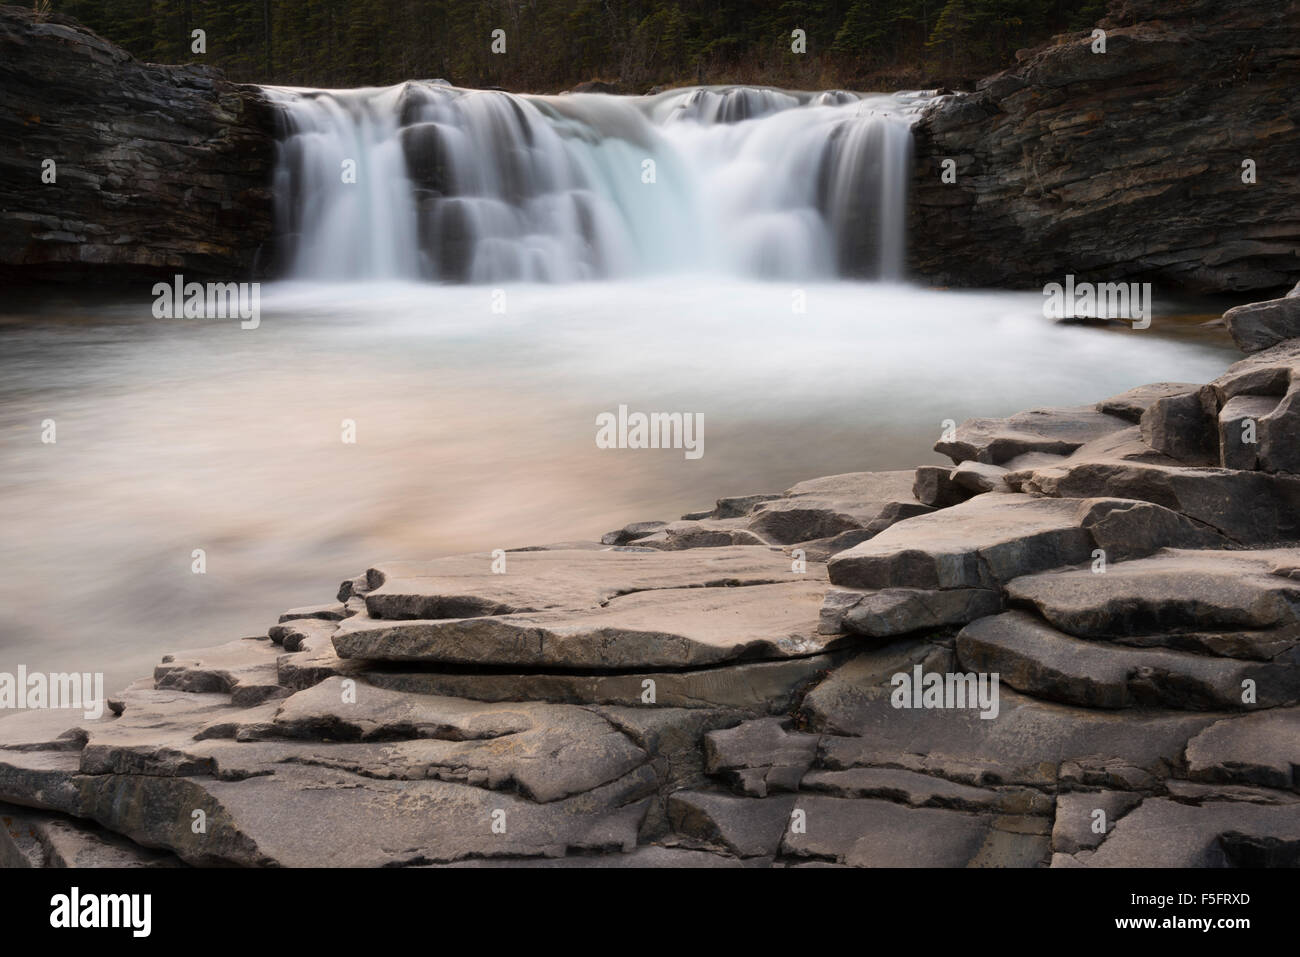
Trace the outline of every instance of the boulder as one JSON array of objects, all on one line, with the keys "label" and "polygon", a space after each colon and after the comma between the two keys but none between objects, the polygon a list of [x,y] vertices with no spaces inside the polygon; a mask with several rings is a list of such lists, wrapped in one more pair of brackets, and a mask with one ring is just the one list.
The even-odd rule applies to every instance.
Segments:
[{"label": "boulder", "polygon": [[1157,400],[1177,397],[1199,391],[1203,386],[1191,383],[1172,383],[1166,382],[1139,386],[1098,402],[1095,407],[1097,411],[1121,418],[1136,424],[1140,422],[1143,414]]},{"label": "boulder", "polygon": [[1222,317],[1234,341],[1244,351],[1250,353],[1259,352],[1286,340],[1300,338],[1300,300],[1289,296],[1284,298],[1252,303],[1230,309]]},{"label": "boulder", "polygon": [[1206,387],[1197,391],[1155,399],[1142,414],[1140,421],[1141,437],[1146,444],[1156,451],[1185,464],[1200,465],[1218,464],[1218,448],[1217,408],[1213,388]]}]

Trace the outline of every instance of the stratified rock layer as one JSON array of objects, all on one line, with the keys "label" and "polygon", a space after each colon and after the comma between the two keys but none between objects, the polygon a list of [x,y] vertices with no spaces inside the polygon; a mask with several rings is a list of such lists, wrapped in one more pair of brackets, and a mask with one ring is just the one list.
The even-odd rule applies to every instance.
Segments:
[{"label": "stratified rock layer", "polygon": [[[1275,0],[1118,0],[1100,25],[1105,31],[1105,52],[1093,52],[1092,30],[1025,53],[1018,66],[980,82],[976,92],[944,97],[918,123],[909,244],[912,269],[938,283],[1038,287],[1072,273],[1079,280],[1110,282],[1139,278],[1208,291],[1280,291],[1294,285],[1300,272],[1300,183],[1290,173],[1300,149],[1300,104],[1292,93],[1300,81],[1295,5]],[[943,162],[956,162],[956,182],[943,182]],[[1244,181],[1249,160],[1254,182]]]},{"label": "stratified rock layer", "polygon": [[[119,282],[136,277],[185,276],[243,282],[270,264],[267,242],[272,232],[271,172],[274,160],[275,114],[259,89],[227,83],[218,71],[200,66],[173,67],[145,64],[65,17],[34,18],[30,9],[0,6],[0,142],[7,144],[0,152],[0,276],[16,278],[89,278]],[[46,181],[47,160],[53,162],[53,182]]]}]

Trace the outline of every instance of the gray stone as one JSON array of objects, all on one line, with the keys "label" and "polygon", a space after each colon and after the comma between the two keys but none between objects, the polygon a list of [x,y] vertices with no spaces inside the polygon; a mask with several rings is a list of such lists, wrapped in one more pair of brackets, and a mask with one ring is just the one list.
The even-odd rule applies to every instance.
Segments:
[{"label": "gray stone", "polygon": [[1098,402],[1095,407],[1100,412],[1119,417],[1136,424],[1140,422],[1143,414],[1155,401],[1197,392],[1203,386],[1193,383],[1175,383],[1165,382],[1139,386]]},{"label": "gray stone", "polygon": [[1075,569],[1028,576],[1009,582],[1006,593],[1011,601],[1029,603],[1054,626],[1077,637],[1105,637],[1150,633],[1195,632],[1216,629],[1266,629],[1297,622],[1300,582],[1272,573],[1279,563],[1296,559],[1296,550],[1228,551],[1169,549],[1147,558],[1110,565],[1101,575],[1089,569]]},{"label": "gray stone", "polygon": [[1295,297],[1287,297],[1230,308],[1222,317],[1234,341],[1243,351],[1252,353],[1261,351],[1286,340],[1300,338],[1300,304]]},{"label": "gray stone", "polygon": [[744,722],[733,729],[710,731],[704,738],[705,769],[709,774],[722,776],[737,793],[762,798],[773,792],[798,790],[800,781],[815,757],[820,737],[816,735],[787,732],[776,717]]},{"label": "gray stone", "polygon": [[1218,440],[1217,409],[1215,393],[1211,387],[1203,387],[1197,391],[1154,400],[1143,413],[1140,422],[1141,437],[1145,443],[1153,449],[1182,463],[1194,465],[1216,465],[1218,458]]},{"label": "gray stone", "polygon": [[1252,785],[1300,792],[1300,709],[1291,708],[1275,710],[1226,719],[1212,725],[1189,741],[1187,749],[1188,777],[1197,781]]},{"label": "gray stone", "polygon": [[1128,423],[1122,419],[1098,411],[1090,406],[1070,408],[1038,409],[1020,413],[1004,419],[979,418],[966,420],[957,428],[954,438],[937,442],[934,447],[935,451],[946,454],[957,464],[970,460],[1000,465],[1017,456],[1032,452],[1066,455],[1085,443],[1126,427]]},{"label": "gray stone", "polygon": [[1001,608],[1001,596],[997,590],[982,588],[923,589],[891,588],[871,591],[831,587],[822,605],[821,629],[830,635],[842,632],[873,638],[884,638],[964,624],[980,617],[997,613]]},{"label": "gray stone", "polygon": [[965,461],[953,469],[951,477],[954,482],[974,493],[1010,490],[1005,478],[1009,470],[1001,466],[985,463]]},{"label": "gray stone", "polygon": [[1078,502],[1033,498],[1015,493],[988,493],[956,506],[900,523],[859,545],[833,556],[827,566],[832,584],[856,588],[995,588],[1002,582],[1029,572],[1082,562],[1089,556],[1092,542],[1077,520]]},{"label": "gray stone", "polygon": [[956,483],[952,478],[953,469],[939,466],[921,466],[916,469],[913,490],[914,497],[924,504],[937,508],[945,508],[969,499],[973,493],[968,489]]},{"label": "gray stone", "polygon": [[1300,669],[1296,665],[1249,662],[1164,650],[1144,650],[1121,648],[1062,634],[1034,617],[1021,612],[1010,612],[971,623],[958,635],[956,645],[959,662],[968,671],[1000,674],[1002,683],[1036,697],[1093,708],[1115,709],[1141,706],[1190,710],[1232,710],[1256,706],[1243,702],[1243,682],[1249,679],[1258,684],[1258,706],[1268,707],[1300,701]]},{"label": "gray stone", "polygon": [[818,635],[817,622],[825,587],[814,581],[779,585],[755,585],[742,588],[703,588],[649,591],[613,599],[604,607],[585,612],[547,612],[529,615],[395,622],[355,618],[346,620],[332,638],[340,657],[427,663],[632,670],[704,666],[735,659],[784,658],[819,654],[845,642],[841,637]]}]

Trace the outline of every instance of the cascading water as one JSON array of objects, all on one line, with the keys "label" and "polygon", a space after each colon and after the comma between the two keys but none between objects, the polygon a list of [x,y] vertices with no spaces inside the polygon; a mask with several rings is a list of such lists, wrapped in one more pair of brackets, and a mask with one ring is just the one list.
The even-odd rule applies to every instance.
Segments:
[{"label": "cascading water", "polygon": [[860,96],[840,91],[814,94],[747,88],[696,88],[642,98],[601,95],[526,96],[455,88],[435,82],[412,82],[391,88],[336,91],[272,88],[285,120],[276,183],[279,222],[291,276],[317,279],[416,278],[471,282],[518,280],[557,282],[675,271],[712,271],[766,277],[902,276],[905,239],[905,202],[911,150],[911,120],[928,99],[922,94]]}]

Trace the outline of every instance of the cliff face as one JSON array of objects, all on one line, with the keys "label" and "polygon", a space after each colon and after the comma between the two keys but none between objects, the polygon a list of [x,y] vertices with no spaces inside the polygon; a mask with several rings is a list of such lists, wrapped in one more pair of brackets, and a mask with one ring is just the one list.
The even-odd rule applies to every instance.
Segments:
[{"label": "cliff face", "polygon": [[[69,20],[56,16],[41,22],[19,7],[0,7],[0,184],[0,275],[25,278],[110,279],[175,271],[235,280],[246,278],[262,267],[263,247],[273,227],[269,187],[274,153],[274,113],[256,88],[230,84],[209,68],[147,65]],[[54,160],[55,182],[42,182],[44,160]]]},{"label": "cliff face", "polygon": [[[919,127],[911,211],[911,268],[939,284],[1036,286],[1067,272],[1101,281],[1140,277],[1199,291],[1264,291],[1293,284],[1300,275],[1300,5],[1296,0],[1116,0],[1106,21],[1106,53],[1093,53],[1089,36],[1022,54],[1018,66],[982,81],[974,94],[947,97],[929,110]],[[945,157],[957,160],[957,182],[944,185],[939,174]],[[1242,183],[1243,160],[1255,160],[1257,183]]]}]

